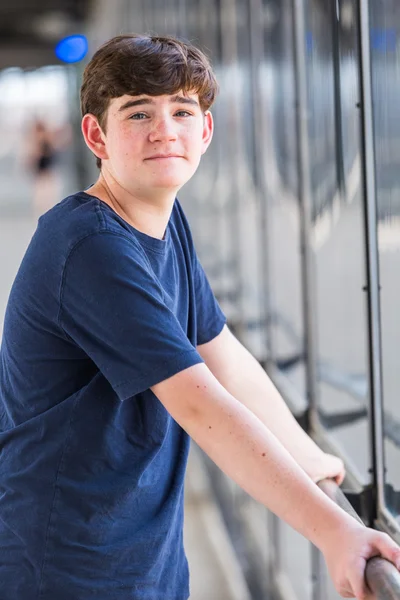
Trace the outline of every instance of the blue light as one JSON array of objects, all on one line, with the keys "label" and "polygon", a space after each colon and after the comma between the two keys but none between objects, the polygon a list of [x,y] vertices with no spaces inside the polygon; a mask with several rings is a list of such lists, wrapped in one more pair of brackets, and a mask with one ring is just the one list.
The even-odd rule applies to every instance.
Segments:
[{"label": "blue light", "polygon": [[87,52],[88,48],[88,43],[86,37],[83,35],[71,35],[59,41],[55,49],[55,53],[58,58],[62,61],[68,63],[74,63],[79,61],[83,59]]},{"label": "blue light", "polygon": [[371,44],[373,49],[378,51],[387,52],[396,52],[397,41],[396,30],[392,28],[388,29],[371,29],[370,36],[371,34]]},{"label": "blue light", "polygon": [[308,53],[312,53],[312,52],[314,48],[314,41],[313,36],[311,31],[307,31],[309,32],[306,32],[306,48]]}]

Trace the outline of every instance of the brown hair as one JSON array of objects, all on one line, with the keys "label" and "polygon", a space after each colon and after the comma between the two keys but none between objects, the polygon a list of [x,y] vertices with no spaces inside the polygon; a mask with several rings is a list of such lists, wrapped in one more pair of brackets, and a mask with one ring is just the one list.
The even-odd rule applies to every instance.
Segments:
[{"label": "brown hair", "polygon": [[[84,70],[80,95],[82,116],[88,113],[95,115],[102,129],[106,133],[106,117],[110,100],[125,95],[139,95],[144,94],[154,96],[175,93],[181,91],[198,93],[200,106],[204,112],[210,108],[218,91],[218,84],[207,57],[198,49],[188,42],[184,42],[170,36],[163,37],[146,35],[128,34],[114,37],[98,49]],[[101,159],[97,158],[97,166],[101,168]]]}]

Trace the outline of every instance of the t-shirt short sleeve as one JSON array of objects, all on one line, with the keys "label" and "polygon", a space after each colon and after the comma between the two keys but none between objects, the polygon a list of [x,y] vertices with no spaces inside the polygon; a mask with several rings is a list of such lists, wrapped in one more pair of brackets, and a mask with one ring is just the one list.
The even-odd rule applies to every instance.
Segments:
[{"label": "t-shirt short sleeve", "polygon": [[101,232],[87,236],[73,248],[66,262],[61,289],[59,322],[66,335],[86,353],[110,383],[121,400],[134,396],[182,370],[203,361],[172,312],[165,304],[163,290],[138,244],[125,236],[110,232]]},{"label": "t-shirt short sleeve", "polygon": [[218,335],[222,330],[227,320],[216,299],[213,293],[207,277],[201,264],[196,255],[195,257],[194,270],[197,323],[197,345],[201,345],[210,341]]}]

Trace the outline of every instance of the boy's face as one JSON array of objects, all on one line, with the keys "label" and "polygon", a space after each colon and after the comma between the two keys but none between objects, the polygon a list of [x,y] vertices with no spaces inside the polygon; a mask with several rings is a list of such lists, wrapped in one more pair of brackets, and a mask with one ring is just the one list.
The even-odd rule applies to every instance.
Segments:
[{"label": "boy's face", "polygon": [[[111,100],[107,113],[106,132],[93,130],[92,134],[99,136],[99,146],[91,149],[101,158],[104,166],[124,189],[134,194],[153,195],[159,190],[175,192],[191,178],[198,166],[201,156],[206,150],[212,138],[213,125],[212,116],[208,111],[205,115],[200,108],[197,94],[181,93],[172,95],[152,96],[130,96],[126,95]],[[89,125],[95,129],[97,121],[91,114],[85,116],[96,120]]]}]

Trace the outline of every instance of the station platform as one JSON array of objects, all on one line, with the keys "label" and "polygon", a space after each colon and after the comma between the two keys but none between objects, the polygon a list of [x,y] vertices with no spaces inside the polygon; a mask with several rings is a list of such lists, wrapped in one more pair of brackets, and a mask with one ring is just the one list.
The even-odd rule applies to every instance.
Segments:
[{"label": "station platform", "polygon": [[[192,444],[186,480],[185,499],[185,518],[184,541],[191,574],[191,593],[190,600],[251,600],[242,572],[232,547],[220,512],[213,495],[207,473],[203,463],[200,450]],[[36,226],[35,220],[18,211],[14,214],[9,211],[0,212],[0,338],[2,332],[5,308],[12,283],[27,246]]]}]

